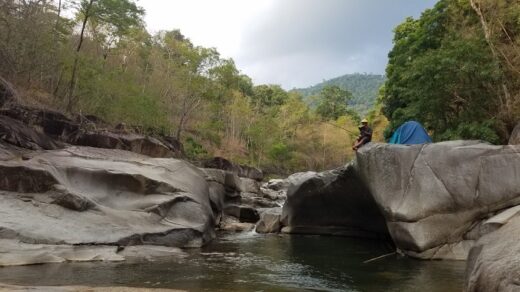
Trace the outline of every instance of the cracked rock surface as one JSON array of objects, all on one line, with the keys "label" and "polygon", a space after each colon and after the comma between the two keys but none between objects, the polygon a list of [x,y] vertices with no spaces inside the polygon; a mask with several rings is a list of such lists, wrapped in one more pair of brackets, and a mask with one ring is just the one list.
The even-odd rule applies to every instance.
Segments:
[{"label": "cracked rock surface", "polygon": [[397,145],[370,143],[358,151],[354,162],[336,170],[311,174],[290,186],[282,216],[282,232],[339,235],[368,237],[388,234],[399,250],[410,256],[423,259],[452,259],[465,260],[470,249],[479,238],[500,228],[503,218],[509,218],[520,204],[520,145],[497,146],[477,141],[451,141],[439,143],[420,145]]},{"label": "cracked rock surface", "polygon": [[465,260],[475,238],[467,235],[483,220],[504,209],[520,204],[520,146],[496,146],[476,141],[451,141],[441,143],[421,145],[404,145],[372,144],[362,148],[357,154],[357,168],[362,179],[367,186],[387,221],[389,232],[398,248],[411,256],[428,259],[445,258]]}]

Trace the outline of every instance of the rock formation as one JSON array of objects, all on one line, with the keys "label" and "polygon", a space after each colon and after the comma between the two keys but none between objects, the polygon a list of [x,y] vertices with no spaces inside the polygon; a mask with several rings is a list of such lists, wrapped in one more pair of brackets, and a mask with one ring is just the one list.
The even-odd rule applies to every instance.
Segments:
[{"label": "rock formation", "polygon": [[374,144],[364,147],[357,155],[357,165],[360,176],[369,189],[387,221],[388,228],[395,244],[406,253],[415,257],[431,259],[438,258],[465,259],[473,241],[480,236],[477,228],[482,220],[505,208],[520,204],[520,182],[518,175],[520,171],[520,147],[508,146],[495,146],[475,141],[452,141],[441,143],[409,146]]},{"label": "rock formation", "polygon": [[504,212],[508,216],[497,216],[496,220],[492,219],[488,220],[487,224],[497,225],[501,226],[498,230],[482,237],[474,246],[469,254],[466,273],[466,285],[465,290],[469,292],[486,291],[520,291],[520,209],[517,207]]},{"label": "rock formation", "polygon": [[3,247],[10,246],[9,255],[0,257],[0,264],[52,262],[79,258],[117,260],[125,257],[117,251],[129,246],[157,245],[169,247],[199,247],[209,242],[214,236],[214,216],[210,204],[208,185],[199,169],[183,161],[172,159],[151,158],[126,151],[80,147],[70,147],[65,149],[43,152],[29,152],[22,155],[21,159],[7,159],[0,162],[0,235]]},{"label": "rock formation", "polygon": [[7,137],[2,139],[14,145],[31,149],[55,149],[62,148],[69,144],[80,146],[87,146],[100,148],[125,150],[157,158],[182,157],[182,146],[174,137],[162,136],[153,137],[125,131],[124,129],[113,129],[95,117],[78,115],[74,118],[70,118],[61,113],[55,111],[28,107],[14,103],[0,110],[0,137]]},{"label": "rock formation", "polygon": [[[282,218],[283,231],[323,234],[349,234],[343,230],[367,231],[383,234],[385,222],[390,236],[398,249],[411,256],[424,259],[466,259],[469,250],[477,239],[493,230],[481,223],[502,210],[520,204],[520,146],[495,146],[476,141],[453,141],[422,145],[408,145],[369,144],[357,152],[356,162],[346,167],[312,176],[290,189]],[[360,236],[351,231],[350,235]]]},{"label": "rock formation", "polygon": [[356,172],[354,165],[350,164],[345,167],[321,173],[308,173],[293,181],[288,190],[286,202],[284,206],[281,220],[283,227],[282,232],[287,233],[318,234],[326,234],[374,238],[385,237],[388,233],[385,221],[366,186],[362,183]]},{"label": "rock formation", "polygon": [[236,172],[226,170],[211,168],[202,168],[201,170],[204,174],[209,186],[209,195],[211,199],[211,205],[216,217],[221,230],[238,232],[241,231],[248,231],[254,228],[254,223],[258,222],[262,213],[267,210],[274,208],[280,207],[284,200],[279,197],[264,192],[265,189],[260,187],[260,182],[250,178],[239,177]]}]

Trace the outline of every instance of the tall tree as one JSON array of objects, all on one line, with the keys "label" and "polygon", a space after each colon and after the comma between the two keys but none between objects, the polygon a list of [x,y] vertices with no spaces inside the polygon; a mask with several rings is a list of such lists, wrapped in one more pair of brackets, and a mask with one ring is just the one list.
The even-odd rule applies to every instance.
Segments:
[{"label": "tall tree", "polygon": [[383,112],[391,121],[385,135],[389,136],[393,130],[403,122],[411,119],[420,121],[433,135],[434,140],[459,139],[481,139],[497,143],[503,139],[497,130],[500,126],[500,121],[497,117],[497,85],[502,83],[503,74],[488,45],[481,29],[477,25],[478,19],[467,1],[454,1],[440,0],[433,9],[426,10],[418,20],[409,18],[395,29],[394,46],[389,55],[389,64],[387,68],[387,79],[383,101]]},{"label": "tall tree", "polygon": [[319,97],[318,105],[316,111],[319,115],[326,119],[331,119],[335,120],[341,116],[349,113],[347,105],[352,98],[352,94],[347,90],[342,89],[338,86],[334,85],[327,85],[321,90]]},{"label": "tall tree", "polygon": [[[104,46],[108,50],[114,41],[122,37],[130,28],[141,24],[144,13],[143,9],[138,7],[132,0],[81,0],[77,13],[78,17],[81,21],[81,29],[78,42],[76,47],[74,61],[72,67],[71,76],[67,93],[67,101],[66,110],[70,113],[77,100],[75,93],[80,53],[83,44],[88,23],[91,22],[98,31],[104,31],[105,33],[102,38]],[[105,60],[108,53],[104,55]]]}]

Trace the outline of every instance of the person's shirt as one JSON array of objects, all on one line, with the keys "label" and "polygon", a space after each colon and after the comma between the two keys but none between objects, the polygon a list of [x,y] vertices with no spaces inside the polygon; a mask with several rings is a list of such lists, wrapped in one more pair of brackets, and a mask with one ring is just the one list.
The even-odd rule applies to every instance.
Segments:
[{"label": "person's shirt", "polygon": [[372,129],[370,127],[366,126],[364,126],[360,131],[360,137],[365,140],[364,142],[366,143],[371,142],[372,136]]}]

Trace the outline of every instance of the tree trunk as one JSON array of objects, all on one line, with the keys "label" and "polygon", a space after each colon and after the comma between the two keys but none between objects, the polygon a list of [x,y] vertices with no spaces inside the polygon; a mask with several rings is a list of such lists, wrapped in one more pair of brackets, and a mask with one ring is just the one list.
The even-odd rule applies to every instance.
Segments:
[{"label": "tree trunk", "polygon": [[[501,63],[500,57],[497,51],[497,49],[493,43],[492,37],[491,35],[491,31],[483,13],[481,9],[480,2],[477,0],[470,0],[470,3],[472,8],[478,16],[480,20],[486,42],[487,42],[493,56],[496,62],[499,64]],[[503,86],[504,94],[507,96],[505,97],[510,96],[509,91],[506,84],[504,82]]]},{"label": "tree trunk", "polygon": [[84,35],[87,23],[90,16],[91,9],[93,5],[96,0],[90,0],[85,12],[81,30],[80,37],[77,48],[76,47],[75,57],[72,69],[71,79],[70,81],[69,88],[67,96],[67,105],[66,109],[68,113],[72,112],[72,108],[74,104],[73,100],[74,92],[76,85],[77,73],[79,57],[79,53],[81,49],[84,38]]},{"label": "tree trunk", "polygon": [[178,141],[182,141],[180,140],[183,129],[186,119],[186,115],[187,114],[183,113],[179,122],[179,124],[176,133],[176,138]]}]

